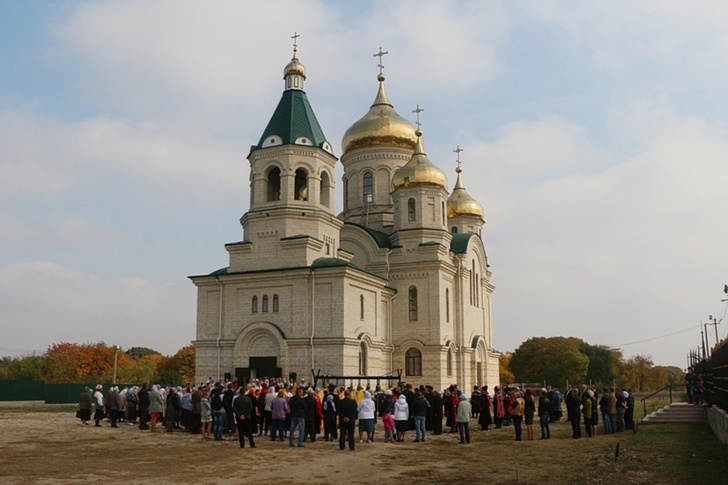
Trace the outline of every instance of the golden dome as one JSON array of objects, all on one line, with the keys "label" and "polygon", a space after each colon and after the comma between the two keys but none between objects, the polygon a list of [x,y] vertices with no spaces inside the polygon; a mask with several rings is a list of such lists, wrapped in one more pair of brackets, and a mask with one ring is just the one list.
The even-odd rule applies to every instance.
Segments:
[{"label": "golden dome", "polygon": [[301,64],[297,58],[294,52],[294,56],[290,62],[285,66],[284,71],[284,79],[289,75],[301,75],[305,80],[306,76],[306,72],[305,67]]},{"label": "golden dome", "polygon": [[396,172],[392,180],[393,189],[415,185],[427,185],[438,186],[443,188],[447,188],[447,180],[444,172],[432,163],[424,152],[421,134],[418,130],[416,134],[417,138],[414,153],[408,162]]},{"label": "golden dome", "polygon": [[388,99],[384,89],[384,75],[379,75],[379,87],[377,95],[367,114],[356,122],[345,132],[342,142],[342,148],[343,152],[362,147],[376,145],[388,145],[414,149],[417,138],[414,124],[398,115]]},{"label": "golden dome", "polygon": [[447,201],[447,212],[448,218],[452,218],[460,216],[475,216],[482,219],[484,215],[484,211],[479,202],[469,195],[462,183],[460,174],[462,170],[458,167],[457,172],[457,178],[455,186]]}]

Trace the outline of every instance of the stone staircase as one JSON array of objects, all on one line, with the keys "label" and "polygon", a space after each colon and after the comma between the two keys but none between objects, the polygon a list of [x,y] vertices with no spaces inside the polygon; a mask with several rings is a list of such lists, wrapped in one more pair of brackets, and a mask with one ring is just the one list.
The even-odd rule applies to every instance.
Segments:
[{"label": "stone staircase", "polygon": [[641,422],[642,424],[665,423],[707,423],[707,411],[705,405],[698,405],[681,402],[682,403],[674,403],[657,410],[644,418]]}]

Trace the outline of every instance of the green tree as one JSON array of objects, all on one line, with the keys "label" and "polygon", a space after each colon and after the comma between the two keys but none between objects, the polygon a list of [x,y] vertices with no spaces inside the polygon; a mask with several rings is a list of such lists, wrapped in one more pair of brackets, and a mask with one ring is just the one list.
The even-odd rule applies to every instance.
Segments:
[{"label": "green tree", "polygon": [[514,352],[510,362],[510,368],[519,382],[545,382],[560,385],[567,380],[572,383],[582,382],[588,369],[589,358],[580,351],[581,340],[575,338],[555,337],[534,337],[524,342]]},{"label": "green tree", "polygon": [[148,355],[161,355],[161,353],[155,350],[149,348],[143,347],[132,347],[125,351],[126,355],[133,359],[138,359],[144,357]]},{"label": "green tree", "polygon": [[585,379],[600,387],[610,386],[617,377],[621,366],[622,358],[621,350],[613,349],[603,345],[591,345],[582,341],[580,345],[581,352],[589,358],[589,364]]}]

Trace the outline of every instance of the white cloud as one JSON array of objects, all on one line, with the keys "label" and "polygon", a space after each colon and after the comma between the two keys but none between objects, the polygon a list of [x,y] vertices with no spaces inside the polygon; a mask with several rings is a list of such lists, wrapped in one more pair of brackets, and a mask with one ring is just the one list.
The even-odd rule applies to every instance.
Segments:
[{"label": "white cloud", "polygon": [[230,149],[243,149],[241,144],[216,144],[213,139],[186,138],[172,127],[127,120],[118,120],[102,116],[75,122],[51,118],[23,111],[3,112],[0,117],[0,173],[8,176],[0,178],[0,185],[6,194],[57,197],[79,192],[98,195],[111,186],[122,183],[125,178],[146,187],[147,194],[160,190],[180,192],[202,198],[221,191],[233,194],[239,190],[241,180],[245,181],[240,161],[244,157]]},{"label": "white cloud", "polygon": [[728,63],[719,54],[728,46],[728,33],[724,27],[728,18],[728,7],[725,2],[715,1],[702,2],[698,5],[682,2],[668,2],[653,0],[637,2],[628,1],[592,2],[577,3],[569,2],[543,3],[519,2],[520,12],[527,17],[557,28],[567,35],[560,44],[569,51],[579,50],[582,46],[588,48],[595,66],[604,71],[618,75],[628,72],[637,72],[654,69],[667,69],[679,74],[696,69],[717,72],[722,76],[728,75]]},{"label": "white cloud", "polygon": [[[614,110],[609,122],[635,135],[636,150],[623,160],[613,160],[610,167],[595,174],[565,173],[556,167],[536,186],[511,185],[508,192],[486,188],[479,195],[493,206],[485,242],[494,241],[489,247],[497,290],[494,311],[499,320],[518,322],[524,330],[500,336],[513,348],[533,334],[535,327],[547,335],[574,335],[593,343],[615,345],[669,333],[698,323],[701,313],[716,312],[717,291],[728,265],[728,256],[723,249],[722,235],[728,234],[728,223],[722,211],[728,177],[725,167],[728,151],[725,132],[701,120],[679,116],[661,101]],[[683,355],[674,355],[674,348],[686,340],[684,335],[676,335],[671,346],[660,341],[624,350],[628,352],[651,353],[660,362],[682,362]],[[568,159],[581,151],[582,138],[566,142],[553,156]],[[509,142],[516,153],[518,138],[509,141],[507,131],[493,145]],[[649,126],[635,134],[630,127]],[[529,133],[523,132],[519,139],[530,140]],[[652,118],[660,123],[644,123]]]},{"label": "white cloud", "polygon": [[38,260],[12,263],[0,269],[0,318],[6,329],[15,328],[17,334],[13,339],[13,347],[41,350],[49,344],[64,341],[81,343],[103,341],[128,348],[132,346],[145,346],[170,354],[189,343],[194,332],[194,291],[191,285],[158,286],[139,277],[119,279],[110,278],[102,274],[84,273],[47,261]]}]

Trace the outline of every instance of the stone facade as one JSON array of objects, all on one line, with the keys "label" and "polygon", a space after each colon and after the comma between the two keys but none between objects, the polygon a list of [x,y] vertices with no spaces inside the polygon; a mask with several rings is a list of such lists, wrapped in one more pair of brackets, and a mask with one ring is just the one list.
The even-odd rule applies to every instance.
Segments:
[{"label": "stone facade", "polygon": [[[241,379],[296,375],[309,381],[312,371],[330,375],[377,376],[403,371],[403,380],[415,385],[428,384],[440,389],[456,382],[462,388],[498,384],[498,355],[493,349],[490,272],[482,239],[483,218],[477,213],[461,213],[450,203],[444,174],[426,158],[419,132],[408,132],[410,124],[396,115],[384,92],[382,74],[378,93],[370,114],[381,107],[381,117],[391,116],[393,134],[372,131],[371,122],[353,124],[345,136],[344,171],[344,212],[336,216],[333,175],[336,161],[302,90],[305,71],[295,58],[285,69],[286,91],[260,142],[250,149],[250,208],[241,219],[244,240],[226,245],[230,265],[210,274],[190,277],[197,288],[197,380],[230,374]],[[409,175],[394,183],[400,169]]]}]

